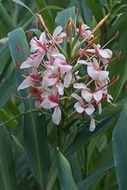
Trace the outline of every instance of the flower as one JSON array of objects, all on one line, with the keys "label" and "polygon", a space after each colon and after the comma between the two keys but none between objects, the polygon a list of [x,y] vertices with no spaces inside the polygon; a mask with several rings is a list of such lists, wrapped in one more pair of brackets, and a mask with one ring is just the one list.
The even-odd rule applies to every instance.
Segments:
[{"label": "flower", "polygon": [[[54,124],[58,125],[63,122],[63,114],[65,115],[69,114],[70,110],[73,106],[76,111],[78,115],[82,115],[87,117],[90,119],[90,123],[89,130],[92,132],[95,128],[95,123],[94,114],[97,109],[99,110],[99,114],[101,114],[103,105],[102,102],[105,101],[111,103],[112,97],[108,92],[108,88],[116,81],[118,80],[118,76],[115,81],[113,77],[110,82],[109,75],[109,71],[106,70],[108,65],[111,61],[116,59],[118,56],[109,61],[112,56],[112,51],[108,49],[105,49],[106,46],[111,40],[102,47],[101,47],[100,43],[96,45],[96,40],[101,36],[99,35],[90,41],[90,39],[94,37],[93,35],[96,31],[108,17],[108,14],[95,28],[91,33],[89,26],[80,22],[78,29],[75,18],[75,22],[71,19],[67,22],[66,33],[61,31],[64,29],[60,26],[57,26],[52,35],[51,35],[46,26],[39,12],[37,15],[45,31],[41,33],[37,26],[40,33],[40,38],[34,37],[30,34],[31,39],[30,46],[31,54],[29,55],[19,48],[17,44],[17,48],[28,57],[21,65],[16,61],[18,66],[25,74],[25,80],[19,85],[18,90],[24,89],[28,87],[31,87],[28,97],[29,98],[33,96],[33,99],[35,99],[35,107],[41,109],[49,109],[52,114],[52,120]],[[66,36],[67,40],[67,50],[66,52],[60,44]],[[27,73],[25,69],[30,68],[32,69],[32,73]],[[73,24],[75,31],[73,37],[71,22]],[[86,44],[85,49],[84,46],[85,42]],[[82,72],[80,73],[80,68]],[[66,121],[66,116],[64,118]],[[85,74],[83,74],[83,70]]]}]

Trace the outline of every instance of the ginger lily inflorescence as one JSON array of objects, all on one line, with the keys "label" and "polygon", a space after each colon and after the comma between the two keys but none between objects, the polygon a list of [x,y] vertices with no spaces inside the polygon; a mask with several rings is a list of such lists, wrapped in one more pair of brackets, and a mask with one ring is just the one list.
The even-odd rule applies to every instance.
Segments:
[{"label": "ginger lily inflorescence", "polygon": [[[35,108],[46,109],[52,109],[52,121],[57,125],[59,125],[61,121],[63,116],[68,117],[68,112],[75,110],[78,115],[74,115],[78,118],[82,115],[90,119],[90,131],[94,131],[95,127],[95,122],[94,113],[97,108],[100,115],[102,111],[102,102],[106,101],[110,103],[113,98],[108,92],[108,87],[110,87],[114,82],[118,80],[119,76],[115,79],[114,76],[110,81],[109,76],[109,72],[107,69],[109,63],[118,57],[119,57],[120,53],[116,58],[111,59],[112,55],[112,50],[105,48],[108,43],[106,43],[102,48],[100,44],[96,44],[96,40],[101,36],[94,37],[94,34],[98,28],[100,28],[107,18],[108,18],[109,14],[103,19],[99,23],[91,32],[90,27],[80,22],[78,28],[76,23],[77,13],[76,15],[75,22],[70,18],[67,24],[64,32],[62,26],[57,26],[52,35],[51,35],[38,10],[37,16],[44,30],[42,33],[39,29],[36,23],[36,27],[40,34],[39,40],[36,36],[33,36],[30,32],[29,34],[31,38],[30,45],[31,55],[27,55],[28,59],[19,66],[18,60],[17,65],[24,71],[25,75],[24,74],[25,80],[19,85],[18,90],[24,89],[30,87],[30,92],[28,96],[30,98],[36,99],[35,104]],[[32,69],[31,73],[27,73],[25,69],[31,67]],[[66,43],[66,51],[63,47],[62,43]],[[20,48],[17,43],[17,48],[24,53]],[[115,37],[119,34],[117,33]]]}]

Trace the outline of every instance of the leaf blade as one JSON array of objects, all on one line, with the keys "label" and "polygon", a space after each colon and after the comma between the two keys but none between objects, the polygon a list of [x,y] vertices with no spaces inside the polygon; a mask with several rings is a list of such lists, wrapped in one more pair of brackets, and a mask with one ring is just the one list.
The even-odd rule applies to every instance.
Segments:
[{"label": "leaf blade", "polygon": [[127,172],[127,153],[126,149],[127,145],[127,130],[126,126],[127,120],[127,104],[125,104],[125,106],[122,112],[114,130],[112,139],[113,143],[114,161],[116,169],[117,180],[118,180],[120,190],[127,189],[126,170]]}]

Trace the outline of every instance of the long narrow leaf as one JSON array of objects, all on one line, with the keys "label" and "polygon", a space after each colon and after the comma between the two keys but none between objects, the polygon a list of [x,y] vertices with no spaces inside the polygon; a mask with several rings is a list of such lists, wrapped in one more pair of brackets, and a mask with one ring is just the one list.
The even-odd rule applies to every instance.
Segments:
[{"label": "long narrow leaf", "polygon": [[27,153],[28,157],[33,168],[34,173],[40,184],[42,189],[44,189],[46,186],[47,177],[48,171],[49,159],[49,155],[47,139],[47,128],[45,118],[42,114],[41,116],[36,113],[32,113],[31,116],[31,118],[29,115],[25,115],[24,120],[24,143],[25,149]]},{"label": "long narrow leaf", "polygon": [[12,151],[11,143],[10,138],[5,127],[1,127],[0,130],[0,186],[1,190],[15,190],[13,189],[17,190],[18,188],[17,189],[16,178],[14,172],[13,158]]},{"label": "long narrow leaf", "polygon": [[73,179],[71,168],[69,163],[62,153],[60,152],[59,151],[58,165],[58,169],[60,182],[62,190],[78,190],[74,181],[74,177]]},{"label": "long narrow leaf", "polygon": [[122,190],[126,190],[127,188],[126,171],[127,173],[127,104],[125,104],[125,106],[122,112],[114,130],[113,135],[113,145],[114,159],[116,170],[116,174],[119,185],[119,189]]}]

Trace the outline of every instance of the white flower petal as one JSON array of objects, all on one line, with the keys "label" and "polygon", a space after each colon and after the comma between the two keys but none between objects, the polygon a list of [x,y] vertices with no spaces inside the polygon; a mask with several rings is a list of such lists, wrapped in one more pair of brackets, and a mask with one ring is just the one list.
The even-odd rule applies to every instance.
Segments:
[{"label": "white flower petal", "polygon": [[74,83],[73,87],[77,89],[87,89],[86,85],[82,83]]},{"label": "white flower petal", "polygon": [[83,99],[78,95],[76,93],[72,93],[71,96],[76,99],[80,102],[84,103],[83,102]]},{"label": "white flower petal", "polygon": [[76,63],[78,64],[91,65],[91,62],[88,62],[84,60],[80,60]]},{"label": "white flower petal", "polygon": [[101,57],[106,58],[111,58],[112,54],[112,51],[108,49],[101,49],[103,50],[100,49],[98,50]]},{"label": "white flower petal", "polygon": [[102,99],[102,91],[100,90],[94,93],[93,94],[94,99],[98,102]]},{"label": "white flower petal", "polygon": [[108,78],[109,72],[110,71],[99,71],[98,80],[101,81],[106,80]]},{"label": "white flower petal", "polygon": [[72,77],[72,73],[69,71],[68,71],[65,76],[64,81],[64,87],[67,88],[68,88],[71,82]]},{"label": "white flower petal", "polygon": [[84,109],[81,103],[80,102],[76,102],[74,106],[74,107],[78,113],[82,113],[84,110]]},{"label": "white flower petal", "polygon": [[59,33],[61,32],[63,28],[61,26],[57,26],[53,33],[53,38],[55,38],[59,35],[57,34],[61,34]]},{"label": "white flower petal", "polygon": [[50,77],[45,77],[43,80],[42,85],[45,86],[51,86],[55,84],[56,84],[57,80],[57,78],[54,78],[51,76],[52,77],[48,76]]},{"label": "white flower petal", "polygon": [[99,114],[103,113],[102,112],[102,107],[100,102],[98,105]]},{"label": "white flower petal", "polygon": [[50,101],[48,98],[46,98],[42,101],[41,105],[43,108],[50,109],[57,106],[58,104],[58,103]]},{"label": "white flower petal", "polygon": [[87,115],[92,115],[95,110],[94,106],[91,104],[90,103],[86,109],[85,107],[85,111]]},{"label": "white flower petal", "polygon": [[24,89],[33,85],[34,83],[35,85],[35,81],[31,79],[27,78],[29,79],[25,79],[19,86],[17,90],[20,91],[18,90]]},{"label": "white flower petal", "polygon": [[28,59],[22,63],[20,67],[21,69],[26,68],[32,67],[33,65],[33,59],[29,57],[28,58]]},{"label": "white flower petal", "polygon": [[60,106],[56,106],[54,111],[52,117],[53,122],[57,125],[59,125],[61,118],[61,111],[59,107]]},{"label": "white flower petal", "polygon": [[60,82],[62,81],[58,81],[56,85],[56,86],[58,89],[59,94],[62,95],[64,94],[64,85]]},{"label": "white flower petal", "polygon": [[[107,102],[111,103],[111,101],[112,99],[113,101],[113,97],[111,95],[107,94]],[[111,99],[111,100],[110,100],[110,99]]]},{"label": "white flower petal", "polygon": [[47,43],[45,32],[42,32],[39,39],[40,43],[45,47],[46,47],[46,41]]},{"label": "white flower petal", "polygon": [[95,121],[94,118],[91,118],[91,120],[89,129],[92,133],[96,127],[95,125]]},{"label": "white flower petal", "polygon": [[95,69],[98,69],[99,67],[99,66],[98,62],[96,58],[93,58],[93,64]]},{"label": "white flower petal", "polygon": [[96,71],[93,66],[87,66],[87,72],[90,77],[95,80],[98,80],[99,71]]},{"label": "white flower petal", "polygon": [[82,89],[81,94],[84,99],[86,102],[90,102],[92,99],[92,93],[87,89]]}]

